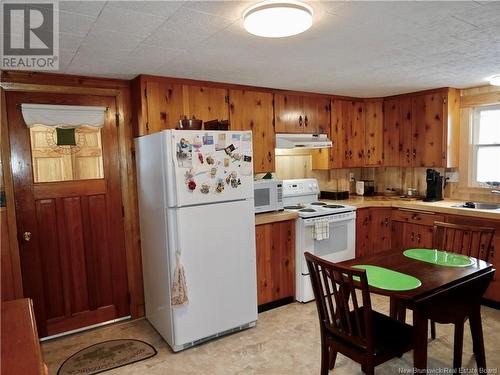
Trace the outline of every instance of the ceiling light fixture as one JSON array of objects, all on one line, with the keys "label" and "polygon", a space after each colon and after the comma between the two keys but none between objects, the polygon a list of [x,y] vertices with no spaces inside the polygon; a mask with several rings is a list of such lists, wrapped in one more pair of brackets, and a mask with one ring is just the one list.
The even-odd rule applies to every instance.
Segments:
[{"label": "ceiling light fixture", "polygon": [[313,10],[310,6],[301,2],[293,1],[265,1],[248,8],[243,15],[245,29],[250,33],[258,36],[271,38],[286,37],[299,34],[310,28],[312,24]]},{"label": "ceiling light fixture", "polygon": [[500,75],[496,75],[494,76],[489,79],[489,83],[494,86],[500,86]]}]

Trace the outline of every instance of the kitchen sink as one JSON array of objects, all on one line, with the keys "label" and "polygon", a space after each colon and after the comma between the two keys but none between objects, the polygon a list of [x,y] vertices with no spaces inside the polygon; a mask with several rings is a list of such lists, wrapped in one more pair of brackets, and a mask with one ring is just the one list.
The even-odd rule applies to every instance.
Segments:
[{"label": "kitchen sink", "polygon": [[465,208],[476,209],[489,210],[493,210],[500,209],[500,204],[496,203],[473,202],[465,202],[464,204],[454,205],[453,207]]}]

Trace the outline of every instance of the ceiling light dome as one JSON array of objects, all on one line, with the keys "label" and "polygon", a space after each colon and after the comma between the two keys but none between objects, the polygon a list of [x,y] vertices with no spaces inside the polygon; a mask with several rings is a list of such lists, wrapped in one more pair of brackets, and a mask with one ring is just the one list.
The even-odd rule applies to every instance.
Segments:
[{"label": "ceiling light dome", "polygon": [[306,4],[295,1],[265,1],[248,8],[243,15],[245,29],[250,33],[258,36],[274,38],[291,36],[302,33],[311,27],[312,23],[313,9]]},{"label": "ceiling light dome", "polygon": [[496,86],[500,86],[500,75],[496,75],[494,76],[489,79],[489,83],[492,85]]}]

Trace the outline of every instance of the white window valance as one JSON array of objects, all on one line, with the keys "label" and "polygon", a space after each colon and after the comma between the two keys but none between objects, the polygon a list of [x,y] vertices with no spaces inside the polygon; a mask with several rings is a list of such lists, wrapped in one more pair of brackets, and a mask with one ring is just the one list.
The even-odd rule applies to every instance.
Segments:
[{"label": "white window valance", "polygon": [[104,127],[104,117],[107,107],[87,106],[55,105],[37,104],[21,104],[22,115],[27,126],[32,127],[38,125],[43,125],[58,128],[75,128],[81,126],[88,126],[98,128]]}]

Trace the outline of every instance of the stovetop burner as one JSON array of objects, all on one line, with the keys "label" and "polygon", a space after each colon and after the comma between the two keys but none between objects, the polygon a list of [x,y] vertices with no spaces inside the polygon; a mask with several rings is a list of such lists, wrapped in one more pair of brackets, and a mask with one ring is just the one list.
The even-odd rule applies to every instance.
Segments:
[{"label": "stovetop burner", "polygon": [[345,207],[342,205],[332,204],[328,204],[323,207],[328,208],[341,208]]},{"label": "stovetop burner", "polygon": [[303,208],[303,206],[297,205],[293,205],[289,206],[285,206],[284,209],[297,210],[299,210]]},{"label": "stovetop burner", "polygon": [[302,208],[304,209],[300,209],[299,212],[316,212],[316,210],[311,208]]},{"label": "stovetop burner", "polygon": [[314,202],[310,204],[312,205],[323,206],[327,206],[327,203],[323,202]]}]

